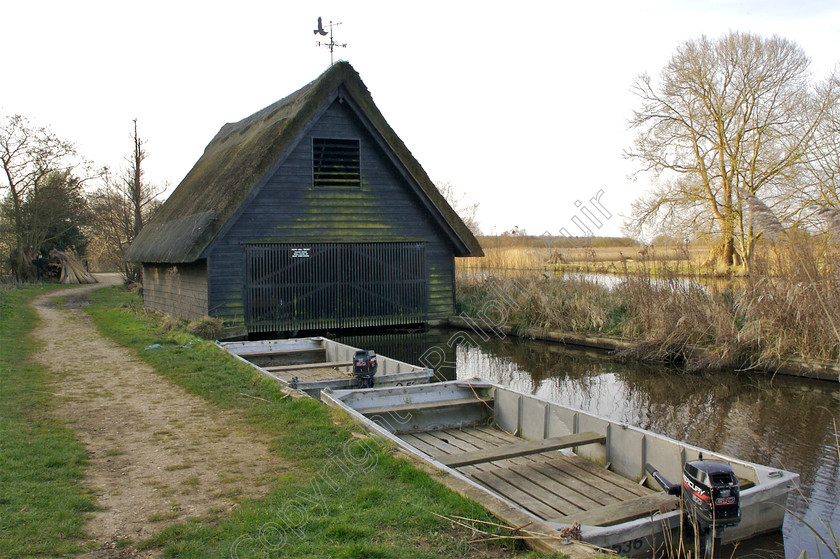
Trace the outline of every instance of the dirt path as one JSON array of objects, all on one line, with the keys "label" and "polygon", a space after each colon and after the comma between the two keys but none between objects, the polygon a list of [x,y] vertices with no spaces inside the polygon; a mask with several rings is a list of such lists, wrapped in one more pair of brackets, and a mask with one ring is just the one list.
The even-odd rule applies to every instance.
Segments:
[{"label": "dirt path", "polygon": [[[69,423],[91,456],[85,484],[94,490],[101,510],[92,514],[86,526],[92,551],[82,557],[150,557],[154,554],[137,552],[125,539],[137,543],[172,523],[196,517],[212,520],[230,512],[243,498],[260,496],[268,490],[268,481],[286,468],[268,452],[268,437],[254,432],[233,413],[219,410],[160,376],[132,352],[99,335],[84,309],[90,290],[119,282],[119,275],[99,275],[100,283],[68,290],[37,299],[34,304],[42,320],[34,335],[46,344],[38,359],[53,371],[58,392],[56,414]],[[64,297],[59,306],[50,297]]]}]

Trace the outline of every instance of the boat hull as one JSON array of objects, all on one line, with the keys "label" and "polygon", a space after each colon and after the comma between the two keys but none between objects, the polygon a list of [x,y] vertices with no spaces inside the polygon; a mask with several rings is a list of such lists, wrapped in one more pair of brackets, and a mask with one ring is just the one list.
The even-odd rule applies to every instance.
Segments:
[{"label": "boat hull", "polygon": [[[259,341],[217,342],[218,346],[260,372],[276,380],[282,387],[300,390],[317,399],[325,388],[337,390],[357,388],[357,381],[352,374],[352,360],[357,348],[322,337],[279,339]],[[433,373],[431,369],[415,366],[380,355],[378,359],[378,369],[374,379],[375,387],[399,387],[430,383]]]},{"label": "boat hull", "polygon": [[[668,498],[647,475],[645,464],[654,464],[668,479],[681,479],[683,463],[701,456],[729,464],[742,482],[740,524],[724,529],[724,543],[738,541],[781,529],[787,495],[797,485],[797,474],[743,461],[491,383],[476,379],[407,387],[324,392],[322,399],[329,405],[344,409],[370,430],[399,444],[402,448],[454,477],[492,495],[490,510],[502,518],[506,507],[511,507],[559,533],[580,519],[582,540],[630,556],[647,556],[665,540],[678,538],[682,515],[675,497]],[[539,445],[562,446],[564,440],[581,446],[541,452]],[[482,441],[498,441],[498,448],[481,449]],[[487,432],[486,422],[491,422],[496,432]],[[571,471],[580,472],[571,485]]]}]

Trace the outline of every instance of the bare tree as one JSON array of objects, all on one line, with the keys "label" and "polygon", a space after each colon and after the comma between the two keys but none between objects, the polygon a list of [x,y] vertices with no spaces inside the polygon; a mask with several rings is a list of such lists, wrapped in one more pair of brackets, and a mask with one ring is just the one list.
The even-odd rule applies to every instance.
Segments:
[{"label": "bare tree", "polygon": [[624,154],[640,164],[639,173],[651,172],[657,185],[652,192],[634,203],[633,212],[638,229],[654,223],[671,222],[717,233],[719,262],[729,266],[739,260],[747,267],[756,240],[760,235],[745,218],[740,192],[773,196],[786,192],[796,185],[806,153],[826,106],[814,102],[807,55],[795,43],[776,36],[767,39],[754,35],[731,32],[715,41],[703,37],[683,43],[662,71],[657,84],[647,75],[641,75],[634,84],[633,91],[641,100],[641,107],[634,112],[629,126],[638,131],[634,146]]},{"label": "bare tree", "polygon": [[143,164],[148,155],[145,149],[145,141],[139,136],[137,119],[133,119],[134,128],[131,136],[132,144],[132,153],[126,160],[127,165],[120,176],[115,180],[109,174],[105,174],[103,187],[97,190],[91,197],[97,241],[95,248],[98,257],[108,262],[117,263],[122,266],[126,281],[139,283],[141,271],[139,267],[131,263],[123,262],[123,255],[145,224],[161,204],[157,198],[164,188],[147,182],[144,177],[145,173]]},{"label": "bare tree", "polygon": [[819,89],[818,93],[826,107],[825,115],[816,131],[815,140],[811,143],[805,167],[804,187],[799,200],[799,207],[808,217],[814,209],[827,208],[840,209],[840,68],[831,75]]},{"label": "bare tree", "polygon": [[0,125],[0,162],[3,168],[3,174],[0,191],[6,191],[12,231],[12,253],[11,258],[12,270],[20,281],[27,281],[34,278],[35,271],[33,262],[40,248],[29,242],[25,214],[25,203],[29,195],[35,193],[54,171],[68,171],[74,166],[69,161],[77,155],[73,144],[60,139],[47,128],[34,126],[25,117],[16,115],[5,118]]},{"label": "bare tree", "polygon": [[104,185],[95,191],[89,199],[93,221],[92,225],[93,233],[89,249],[96,260],[102,265],[109,267],[114,266],[122,269],[126,276],[130,275],[123,262],[123,256],[134,236],[134,226],[133,211],[129,200],[123,195],[122,190],[116,186],[110,173],[106,172],[103,178]]},{"label": "bare tree", "polygon": [[131,166],[124,179],[126,188],[133,212],[133,238],[138,235],[143,226],[144,209],[151,203],[157,194],[153,192],[154,189],[147,187],[143,180],[144,171],[141,165],[147,157],[147,153],[144,147],[145,141],[141,139],[138,133],[137,118],[133,120],[134,128],[132,136],[133,152],[129,162]]},{"label": "bare tree", "polygon": [[439,191],[473,234],[477,236],[481,235],[480,225],[477,219],[477,211],[480,203],[468,203],[465,199],[466,195],[457,191],[450,181],[444,182],[436,182],[435,184]]}]

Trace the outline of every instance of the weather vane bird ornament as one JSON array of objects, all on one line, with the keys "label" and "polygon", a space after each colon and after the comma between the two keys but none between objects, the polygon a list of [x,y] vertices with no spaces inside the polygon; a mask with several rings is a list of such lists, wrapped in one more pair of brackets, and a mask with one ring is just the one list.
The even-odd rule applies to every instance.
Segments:
[{"label": "weather vane bird ornament", "polygon": [[330,65],[334,65],[334,51],[335,47],[340,47],[347,48],[347,43],[336,43],[333,36],[333,28],[336,26],[341,25],[341,22],[335,22],[330,21],[328,26],[329,28],[329,33],[324,29],[321,17],[319,15],[317,22],[317,28],[312,32],[316,35],[325,36],[329,34],[330,38],[329,42],[316,41],[316,46],[324,46],[328,48],[330,52],[331,61]]}]

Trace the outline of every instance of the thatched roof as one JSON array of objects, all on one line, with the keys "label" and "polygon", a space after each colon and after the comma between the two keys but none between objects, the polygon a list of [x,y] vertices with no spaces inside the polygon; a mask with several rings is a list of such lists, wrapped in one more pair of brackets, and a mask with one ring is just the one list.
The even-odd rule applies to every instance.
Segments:
[{"label": "thatched roof", "polygon": [[425,172],[377,109],[369,92],[356,71],[346,61],[335,64],[315,80],[299,90],[239,122],[224,125],[206,148],[203,155],[148,224],[144,227],[127,252],[125,259],[132,262],[186,263],[198,260],[228,220],[245,201],[274,171],[273,167],[280,158],[294,147],[306,125],[342,86],[407,172],[452,242],[456,256],[482,256],[483,252],[477,240],[442,196]]}]

